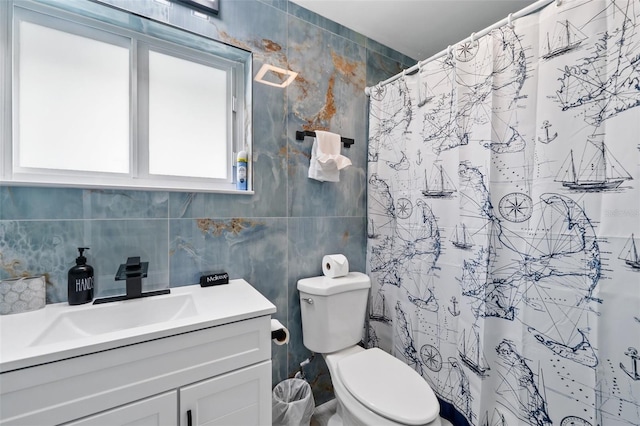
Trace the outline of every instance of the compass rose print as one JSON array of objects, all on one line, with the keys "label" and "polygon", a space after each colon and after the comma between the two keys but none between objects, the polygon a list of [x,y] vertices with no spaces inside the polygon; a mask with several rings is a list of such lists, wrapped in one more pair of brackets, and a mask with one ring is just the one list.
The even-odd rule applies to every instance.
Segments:
[{"label": "compass rose print", "polygon": [[410,200],[406,198],[401,198],[397,200],[396,209],[396,214],[398,218],[405,219],[409,218],[411,216],[413,208],[412,204]]},{"label": "compass rose print", "polygon": [[437,348],[428,344],[426,344],[421,347],[420,351],[420,355],[425,365],[432,371],[437,372],[441,370],[442,366],[442,359],[440,354]]},{"label": "compass rose print", "polygon": [[519,223],[527,220],[531,217],[532,211],[532,201],[530,197],[523,193],[516,192],[505,195],[499,202],[499,211],[503,218],[509,221]]},{"label": "compass rose print", "polygon": [[584,419],[580,417],[574,416],[568,416],[561,420],[560,426],[592,426],[591,423]]},{"label": "compass rose print", "polygon": [[376,100],[382,100],[385,96],[386,90],[384,86],[378,85],[372,88],[372,90],[371,97]]},{"label": "compass rose print", "polygon": [[456,50],[456,57],[459,61],[463,62],[467,62],[471,60],[477,55],[478,49],[479,44],[477,40],[472,42],[470,41],[466,41],[460,44]]}]

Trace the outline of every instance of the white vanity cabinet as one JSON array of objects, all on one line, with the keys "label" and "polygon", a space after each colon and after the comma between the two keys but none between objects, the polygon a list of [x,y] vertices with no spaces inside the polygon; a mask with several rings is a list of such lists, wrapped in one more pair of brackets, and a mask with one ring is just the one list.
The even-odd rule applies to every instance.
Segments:
[{"label": "white vanity cabinet", "polygon": [[[180,389],[180,426],[213,425],[271,425],[271,401],[270,397],[271,375],[271,362],[266,362],[257,365],[185,387]],[[269,398],[264,399],[265,384]]]},{"label": "white vanity cabinet", "polygon": [[[74,348],[59,351],[53,359],[46,349],[26,360],[4,356],[0,378],[0,425],[68,425],[81,426],[222,425],[271,425],[271,340],[270,319],[275,307],[243,280],[237,280],[216,290],[195,288],[194,304],[199,318],[180,319],[162,327],[141,328],[134,333],[117,332],[110,338],[102,336],[100,342],[94,341],[83,350],[78,349],[79,342],[73,342]],[[0,332],[11,337],[4,329],[14,324],[0,321]],[[46,325],[57,320],[40,318]],[[172,296],[187,291],[172,289]],[[50,344],[50,349],[61,349],[59,344]],[[228,306],[237,299],[237,309]],[[27,334],[29,327],[25,325],[22,335]],[[128,301],[133,308],[138,301]],[[26,341],[41,341],[37,337]],[[30,353],[28,347],[22,352]]]},{"label": "white vanity cabinet", "polygon": [[69,426],[158,426],[173,425],[188,426],[211,425],[268,425],[271,421],[270,400],[264,400],[264,386],[270,387],[271,377],[271,362],[264,362],[259,364],[181,388],[177,391],[173,391],[139,401],[67,424]]},{"label": "white vanity cabinet", "polygon": [[108,425],[115,426],[162,426],[175,424],[178,415],[177,396],[177,391],[173,391],[136,402],[76,421],[66,424],[69,426],[104,426]]}]

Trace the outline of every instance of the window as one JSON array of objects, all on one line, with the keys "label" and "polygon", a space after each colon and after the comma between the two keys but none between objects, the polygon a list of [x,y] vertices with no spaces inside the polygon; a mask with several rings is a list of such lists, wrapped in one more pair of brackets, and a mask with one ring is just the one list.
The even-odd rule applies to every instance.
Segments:
[{"label": "window", "polygon": [[[12,22],[11,44],[4,56],[12,55],[11,90],[6,90],[5,103],[11,106],[11,127],[3,136],[0,176],[2,183],[15,184],[132,188],[231,192],[235,191],[233,171],[234,152],[251,149],[250,118],[244,112],[251,103],[251,53],[119,11],[132,28],[145,28],[144,33],[93,19],[105,6],[89,3],[92,18],[37,4],[21,3],[11,5],[8,19]],[[112,20],[114,10],[108,8]]]}]

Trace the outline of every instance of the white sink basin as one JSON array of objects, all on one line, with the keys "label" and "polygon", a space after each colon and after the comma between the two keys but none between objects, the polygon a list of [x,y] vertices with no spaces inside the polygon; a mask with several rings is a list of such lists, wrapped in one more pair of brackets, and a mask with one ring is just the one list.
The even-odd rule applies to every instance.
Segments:
[{"label": "white sink basin", "polygon": [[14,370],[154,340],[265,315],[272,315],[276,307],[244,280],[230,280],[229,284],[203,288],[198,285],[171,288],[171,293],[167,294],[95,305],[89,304],[71,306],[66,303],[48,304],[44,309],[12,315],[0,315],[0,374]]},{"label": "white sink basin", "polygon": [[41,345],[55,343],[134,328],[168,321],[172,321],[197,315],[196,305],[191,294],[176,294],[142,298],[94,306],[90,309],[78,310],[72,310],[59,314],[50,325],[33,341],[31,345]]}]

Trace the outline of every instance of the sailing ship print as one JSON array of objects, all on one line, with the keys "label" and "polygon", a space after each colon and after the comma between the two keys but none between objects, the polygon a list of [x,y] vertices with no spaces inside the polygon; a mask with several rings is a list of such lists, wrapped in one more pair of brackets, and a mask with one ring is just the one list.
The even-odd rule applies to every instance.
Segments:
[{"label": "sailing ship print", "polygon": [[377,234],[376,231],[375,224],[373,219],[369,219],[367,237],[370,239],[377,239],[379,236],[378,232]]},{"label": "sailing ship print", "polygon": [[470,336],[466,337],[466,329],[463,329],[462,338],[461,340],[462,346],[458,351],[461,361],[476,374],[481,377],[487,377],[487,372],[490,369],[483,356],[481,356],[481,346],[478,332],[474,329]]},{"label": "sailing ship print", "polygon": [[634,234],[632,233],[630,238],[628,239],[618,257],[620,260],[624,260],[627,265],[634,269],[640,269],[640,257],[638,253],[637,246],[635,242]]},{"label": "sailing ship print", "polygon": [[371,312],[369,318],[373,321],[377,321],[385,323],[390,323],[392,320],[387,311],[385,300],[385,296],[382,292],[378,292],[374,301],[371,308]]},{"label": "sailing ship print", "polygon": [[567,20],[563,22],[557,22],[552,37],[548,31],[546,45],[542,48],[546,51],[541,57],[545,59],[550,59],[569,52],[577,48],[587,37]]},{"label": "sailing ship print", "polygon": [[588,150],[586,149],[580,162],[577,166],[572,149],[564,162],[558,174],[554,180],[557,182],[561,182],[563,187],[573,190],[589,192],[597,192],[614,189],[618,188],[625,180],[633,180],[631,176],[613,156],[603,141],[599,142],[589,141],[587,147],[592,146],[596,147],[595,153],[585,161],[585,156]]},{"label": "sailing ship print", "polygon": [[482,421],[481,420],[480,426],[507,426],[504,414],[500,413],[497,409],[494,409],[493,415],[490,417],[488,411],[486,411]]},{"label": "sailing ship print", "polygon": [[434,97],[433,93],[429,87],[426,81],[425,82],[421,82],[420,87],[417,94],[418,94],[418,102],[417,106],[420,107],[424,106],[426,104],[431,101]]},{"label": "sailing ship print", "polygon": [[433,175],[432,179],[428,179],[426,169],[425,172],[425,189],[421,191],[425,197],[434,198],[441,198],[450,197],[456,190],[451,180],[445,172],[441,164]]},{"label": "sailing ship print", "polygon": [[474,246],[473,241],[464,223],[463,222],[460,226],[456,225],[454,232],[452,236],[452,244],[457,248],[465,250],[469,250]]}]

